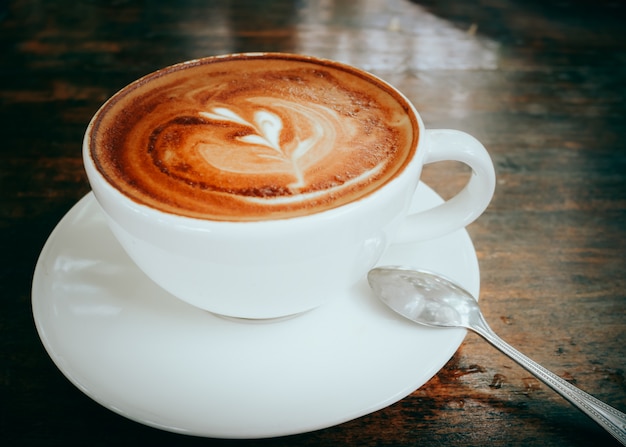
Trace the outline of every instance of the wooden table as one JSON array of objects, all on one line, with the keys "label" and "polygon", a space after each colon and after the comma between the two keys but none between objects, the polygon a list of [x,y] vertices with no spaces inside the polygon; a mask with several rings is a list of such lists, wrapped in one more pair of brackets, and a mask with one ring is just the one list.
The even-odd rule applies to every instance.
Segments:
[{"label": "wooden table", "polygon": [[[169,433],[134,423],[101,407],[69,383],[50,360],[36,334],[30,307],[30,286],[36,258],[55,223],[90,189],[81,162],[81,139],[89,119],[103,101],[127,83],[162,66],[207,55],[247,51],[284,51],[311,54],[347,62],[375,73],[395,85],[415,103],[429,128],[448,127],[467,131],[482,141],[493,156],[498,178],[496,194],[486,213],[469,228],[481,265],[481,305],[496,332],[547,368],[618,408],[626,411],[626,121],[626,25],[626,5],[617,1],[568,1],[484,0],[467,2],[448,0],[263,1],[73,1],[13,0],[0,3],[0,238],[3,256],[0,261],[0,437],[5,445],[163,445],[364,446],[443,445],[566,446],[611,445],[615,442],[592,422],[503,355],[471,333],[445,367],[414,394],[389,407],[341,425],[306,434],[255,441],[208,440]],[[463,182],[463,169],[451,162],[426,169],[423,179],[445,197],[457,190]]]}]

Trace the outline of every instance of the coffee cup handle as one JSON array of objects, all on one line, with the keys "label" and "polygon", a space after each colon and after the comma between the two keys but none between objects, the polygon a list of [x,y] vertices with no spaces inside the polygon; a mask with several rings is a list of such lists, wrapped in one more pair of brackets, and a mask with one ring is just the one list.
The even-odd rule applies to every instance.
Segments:
[{"label": "coffee cup handle", "polygon": [[468,225],[481,215],[489,204],[493,196],[495,188],[495,170],[488,152],[480,142],[470,135],[461,131],[445,129],[426,130],[429,143],[423,164],[427,164],[443,161],[458,161],[467,165],[472,169],[472,173],[465,187],[456,195],[442,204],[429,209],[408,215],[402,223],[393,242],[398,243],[405,243],[436,238],[452,232]]}]

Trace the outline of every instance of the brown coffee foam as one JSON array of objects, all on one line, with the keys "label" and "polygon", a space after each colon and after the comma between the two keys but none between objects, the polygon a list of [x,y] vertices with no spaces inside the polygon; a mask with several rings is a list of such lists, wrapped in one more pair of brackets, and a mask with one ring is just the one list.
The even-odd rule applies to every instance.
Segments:
[{"label": "brown coffee foam", "polygon": [[[304,59],[276,55],[262,58],[211,59],[165,69],[136,82],[112,98],[96,115],[90,136],[91,154],[98,168],[111,184],[135,201],[174,214],[217,220],[254,220],[297,216],[330,209],[367,195],[394,177],[407,162],[415,146],[417,125],[407,117],[406,105],[388,88],[357,72],[311,63]],[[293,162],[290,151],[297,147],[308,149]]]}]

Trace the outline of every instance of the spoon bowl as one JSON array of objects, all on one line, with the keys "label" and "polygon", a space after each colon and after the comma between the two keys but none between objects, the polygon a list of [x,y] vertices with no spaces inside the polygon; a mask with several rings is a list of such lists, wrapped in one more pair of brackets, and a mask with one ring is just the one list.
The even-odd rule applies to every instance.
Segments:
[{"label": "spoon bowl", "polygon": [[399,268],[377,268],[370,271],[368,275],[370,286],[381,301],[394,311],[408,319],[432,327],[458,327],[471,328],[471,318],[476,316],[480,311],[477,302],[468,291],[444,277],[422,271],[411,270]]},{"label": "spoon bowl", "polygon": [[368,283],[378,298],[393,310],[404,317],[417,323],[431,327],[464,328],[474,331],[537,377],[600,425],[622,444],[626,446],[626,415],[614,408],[583,391],[541,366],[512,347],[496,335],[486,322],[475,298],[467,291],[447,278],[430,272],[399,267],[378,267],[368,272]]}]

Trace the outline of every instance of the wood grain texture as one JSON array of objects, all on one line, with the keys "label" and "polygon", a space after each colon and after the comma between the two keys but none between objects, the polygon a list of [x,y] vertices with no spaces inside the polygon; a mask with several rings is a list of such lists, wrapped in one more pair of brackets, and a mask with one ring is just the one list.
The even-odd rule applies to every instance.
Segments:
[{"label": "wood grain texture", "polygon": [[[0,438],[12,445],[111,445],[121,441],[138,445],[363,446],[449,445],[454,446],[563,446],[614,445],[614,441],[574,408],[479,338],[470,334],[450,362],[422,388],[390,407],[336,427],[291,437],[248,441],[202,439],[161,432],[124,419],[99,406],[71,385],[53,365],[36,335],[30,308],[30,286],[34,265],[45,240],[62,215],[90,189],[80,159],[81,138],[91,116],[106,98],[135,78],[169,64],[206,55],[246,51],[291,51],[332,58],[362,67],[393,83],[416,104],[428,128],[448,127],[467,131],[482,141],[493,156],[498,178],[495,198],[485,214],[469,228],[481,266],[481,303],[489,323],[503,338],[557,374],[620,409],[626,410],[626,146],[624,137],[626,109],[626,26],[626,5],[619,1],[423,0],[288,1],[82,1],[11,0],[0,3],[0,240],[3,251],[0,263]],[[425,168],[424,180],[446,197],[462,187],[467,171],[452,162]]]}]

